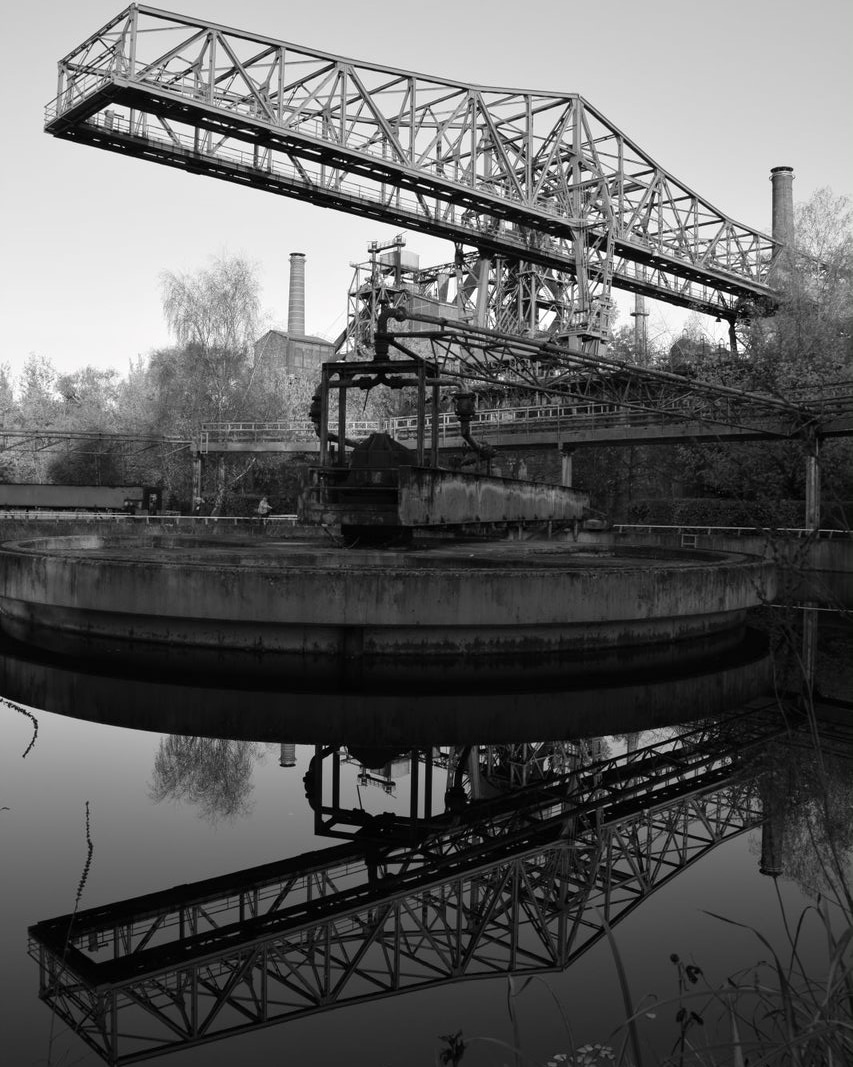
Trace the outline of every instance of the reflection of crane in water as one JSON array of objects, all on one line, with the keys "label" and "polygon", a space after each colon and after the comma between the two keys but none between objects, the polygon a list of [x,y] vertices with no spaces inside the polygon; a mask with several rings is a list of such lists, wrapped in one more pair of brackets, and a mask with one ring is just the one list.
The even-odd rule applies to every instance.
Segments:
[{"label": "reflection of crane in water", "polygon": [[[714,847],[763,821],[757,787],[762,746],[781,731],[777,707],[768,705],[612,758],[574,764],[524,786],[414,821],[398,818],[358,829],[349,843],[40,923],[30,929],[31,953],[40,964],[40,996],[100,1055],[113,1065],[132,1062],[302,1015],[417,988],[469,978],[564,969],[604,934],[603,920],[615,924],[654,891]],[[323,806],[321,773],[314,773],[315,803]]]},{"label": "reflection of crane in water", "polygon": [[[470,744],[403,751],[393,747],[317,746],[305,777],[306,795],[315,813],[314,830],[319,835],[351,838],[355,832],[363,838],[386,836],[390,832],[410,838],[440,826],[443,815],[434,816],[436,785],[442,782],[436,773],[444,775],[444,803],[446,812],[459,812],[469,804],[525,786],[552,780],[602,756],[602,738],[575,741],[517,742],[479,746]],[[361,788],[371,783],[390,795],[396,794],[396,776],[409,778],[407,818],[399,819],[386,812],[378,816],[364,810]],[[343,766],[358,766],[358,808],[346,808],[342,802]]]}]

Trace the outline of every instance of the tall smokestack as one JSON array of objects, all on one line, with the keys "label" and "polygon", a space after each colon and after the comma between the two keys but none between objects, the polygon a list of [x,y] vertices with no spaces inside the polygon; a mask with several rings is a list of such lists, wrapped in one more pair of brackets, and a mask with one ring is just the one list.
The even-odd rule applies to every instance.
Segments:
[{"label": "tall smokestack", "polygon": [[[794,236],[793,185],[794,176],[793,168],[786,166],[779,166],[771,169],[770,179],[772,183],[772,236],[775,242],[782,246],[791,246]],[[781,251],[778,247],[773,257],[778,259]]]},{"label": "tall smokestack", "polygon": [[630,316],[634,318],[634,337],[635,359],[643,365],[647,362],[648,347],[647,324],[648,314],[644,296],[640,294],[635,294],[634,309]]},{"label": "tall smokestack", "polygon": [[288,318],[288,333],[293,336],[305,336],[305,254],[293,251],[290,255],[290,272]]}]

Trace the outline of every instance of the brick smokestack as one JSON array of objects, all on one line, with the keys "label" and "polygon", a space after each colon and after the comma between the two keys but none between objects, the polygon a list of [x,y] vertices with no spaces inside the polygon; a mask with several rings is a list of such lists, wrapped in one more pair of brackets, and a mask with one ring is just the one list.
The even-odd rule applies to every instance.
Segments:
[{"label": "brick smokestack", "polygon": [[772,236],[774,240],[784,245],[790,244],[794,236],[793,185],[794,176],[793,168],[785,166],[772,167],[770,178],[772,185]]},{"label": "brick smokestack", "polygon": [[293,336],[305,336],[305,254],[293,251],[290,255],[290,276],[287,333]]}]

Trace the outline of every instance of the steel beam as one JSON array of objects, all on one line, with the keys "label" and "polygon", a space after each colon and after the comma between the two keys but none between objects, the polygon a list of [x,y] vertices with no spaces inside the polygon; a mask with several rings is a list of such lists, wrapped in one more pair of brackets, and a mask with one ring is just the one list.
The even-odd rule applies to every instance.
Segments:
[{"label": "steel beam", "polygon": [[141,5],[133,5],[60,60],[57,98],[47,107],[46,130],[53,135],[409,227],[477,248],[483,256],[536,265],[573,279],[577,335],[599,335],[609,308],[611,283],[645,295],[733,318],[741,302],[773,300],[767,277],[775,245],[769,236],[732,220],[670,174],[578,94],[479,86],[354,60]]}]

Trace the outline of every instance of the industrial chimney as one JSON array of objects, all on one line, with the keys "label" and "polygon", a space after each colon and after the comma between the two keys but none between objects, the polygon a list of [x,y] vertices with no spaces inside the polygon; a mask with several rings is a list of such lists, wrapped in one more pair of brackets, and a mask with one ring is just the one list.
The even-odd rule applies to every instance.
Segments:
[{"label": "industrial chimney", "polygon": [[771,169],[770,179],[772,183],[772,237],[781,244],[788,244],[793,238],[794,223],[793,206],[793,183],[794,177],[793,168],[786,166],[779,166]]},{"label": "industrial chimney", "polygon": [[305,336],[305,254],[293,251],[290,255],[290,272],[288,318],[288,335],[300,337]]},{"label": "industrial chimney", "polygon": [[784,255],[783,248],[791,246],[794,236],[793,185],[794,176],[793,168],[785,166],[771,168],[770,179],[772,183],[772,236],[777,245],[774,255],[774,264],[781,266],[779,261]]}]

